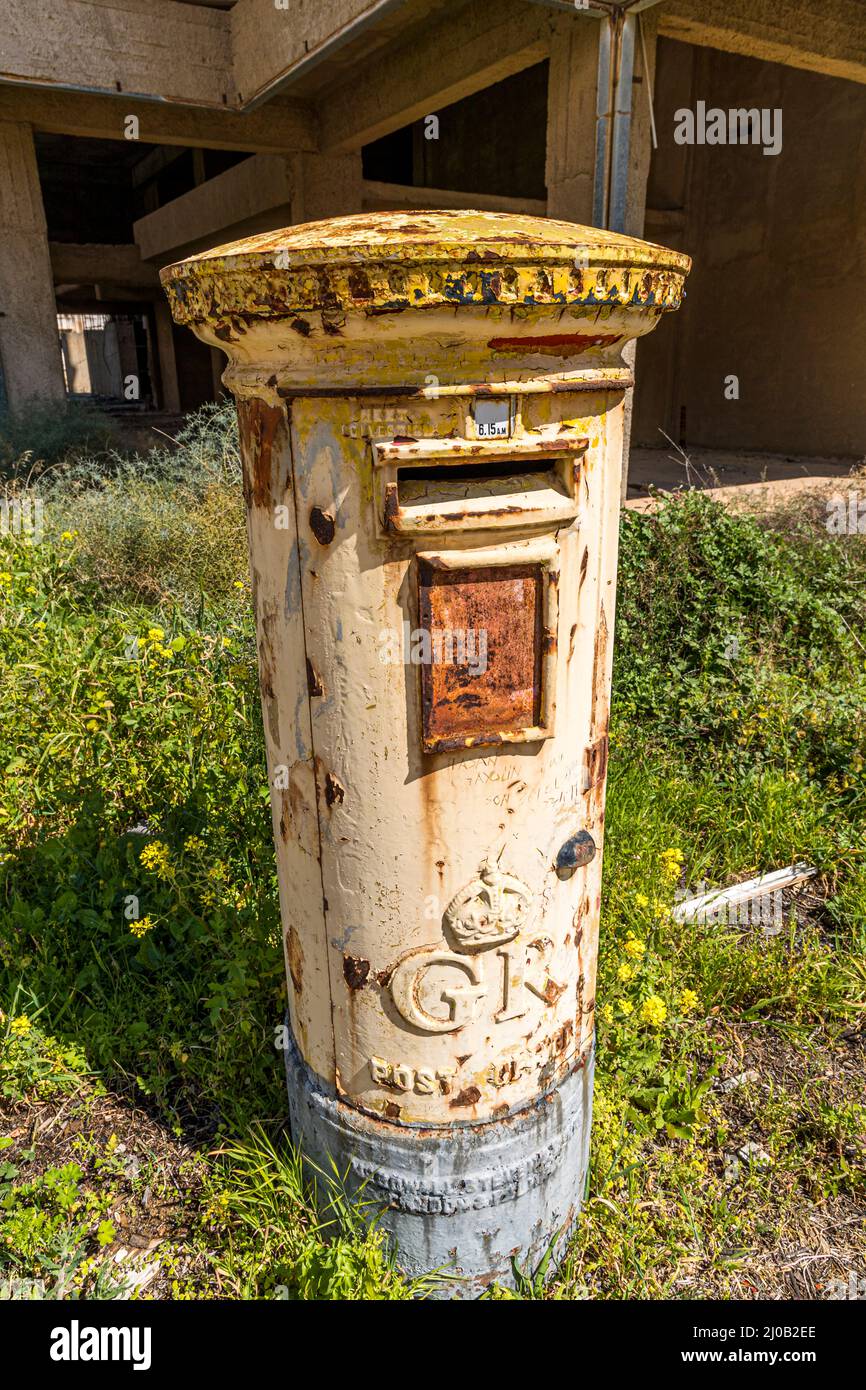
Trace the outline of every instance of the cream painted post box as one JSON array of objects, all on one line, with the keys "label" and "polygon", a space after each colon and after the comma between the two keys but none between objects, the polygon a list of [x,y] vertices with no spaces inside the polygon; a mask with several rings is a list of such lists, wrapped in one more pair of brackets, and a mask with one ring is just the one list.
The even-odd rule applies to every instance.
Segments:
[{"label": "cream painted post box", "polygon": [[531,1262],[574,1223],[585,1183],[591,1108],[594,1014],[624,398],[630,380],[621,349],[680,303],[689,258],[630,238],[548,220],[488,213],[430,212],[350,217],[286,229],[202,254],[161,272],[175,318],[230,357],[224,380],[237,398],[293,1042],[287,1060],[292,1130],[313,1161],[335,1164],[383,1206],[404,1266],[414,1273],[445,1265],[461,1297],[510,1276],[512,1254]]}]

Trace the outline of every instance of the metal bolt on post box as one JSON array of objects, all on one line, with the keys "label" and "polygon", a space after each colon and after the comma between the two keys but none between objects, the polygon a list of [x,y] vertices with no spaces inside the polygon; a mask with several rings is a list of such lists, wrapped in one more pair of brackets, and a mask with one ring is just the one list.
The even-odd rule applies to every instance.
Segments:
[{"label": "metal bolt on post box", "polygon": [[175,319],[229,355],[224,380],[237,399],[292,1036],[287,1062],[292,1133],[315,1164],[336,1167],[380,1207],[404,1268],[416,1275],[440,1266],[455,1276],[447,1291],[464,1298],[511,1277],[512,1255],[531,1264],[574,1225],[586,1179],[593,1075],[593,1034],[624,400],[631,378],[621,349],[680,304],[689,257],[617,234],[534,217],[459,211],[363,215],[292,227],[201,254],[161,271]]}]

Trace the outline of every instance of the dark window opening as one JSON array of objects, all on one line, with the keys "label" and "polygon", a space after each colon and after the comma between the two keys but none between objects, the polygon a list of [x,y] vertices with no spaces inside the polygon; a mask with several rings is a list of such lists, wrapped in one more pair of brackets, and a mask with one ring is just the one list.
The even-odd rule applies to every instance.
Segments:
[{"label": "dark window opening", "polygon": [[37,132],[34,138],[49,240],[69,244],[131,244],[134,240],[133,223],[249,157],[247,151],[198,149],[151,144],[141,140],[105,140]]},{"label": "dark window opening", "polygon": [[427,124],[423,118],[362,148],[363,177],[382,182],[541,200],[546,198],[545,176],[548,64],[546,60],[431,114],[438,118],[438,139],[427,139]]}]

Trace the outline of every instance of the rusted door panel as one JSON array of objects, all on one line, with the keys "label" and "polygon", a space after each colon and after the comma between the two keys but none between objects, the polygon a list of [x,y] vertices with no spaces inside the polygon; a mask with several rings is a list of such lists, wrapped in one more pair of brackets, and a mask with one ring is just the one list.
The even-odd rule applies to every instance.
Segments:
[{"label": "rusted door panel", "polygon": [[[429,635],[433,659],[420,667],[424,747],[430,752],[464,745],[466,740],[496,744],[503,734],[538,725],[541,707],[542,570],[536,565],[442,571],[420,557],[417,562],[420,628]],[[463,652],[455,650],[460,633]]]}]

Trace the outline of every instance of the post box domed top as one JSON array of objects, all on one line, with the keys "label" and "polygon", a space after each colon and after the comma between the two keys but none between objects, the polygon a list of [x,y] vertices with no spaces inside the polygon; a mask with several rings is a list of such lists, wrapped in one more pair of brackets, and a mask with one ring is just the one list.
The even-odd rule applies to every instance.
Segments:
[{"label": "post box domed top", "polygon": [[550,219],[501,213],[454,210],[364,214],[313,222],[255,236],[205,252],[164,268],[160,275],[177,322],[214,325],[227,319],[274,319],[314,310],[332,314],[354,310],[375,314],[450,305],[519,307],[554,305],[630,307],[659,312],[679,308],[684,280],[692,263],[687,255],[623,235]]}]

